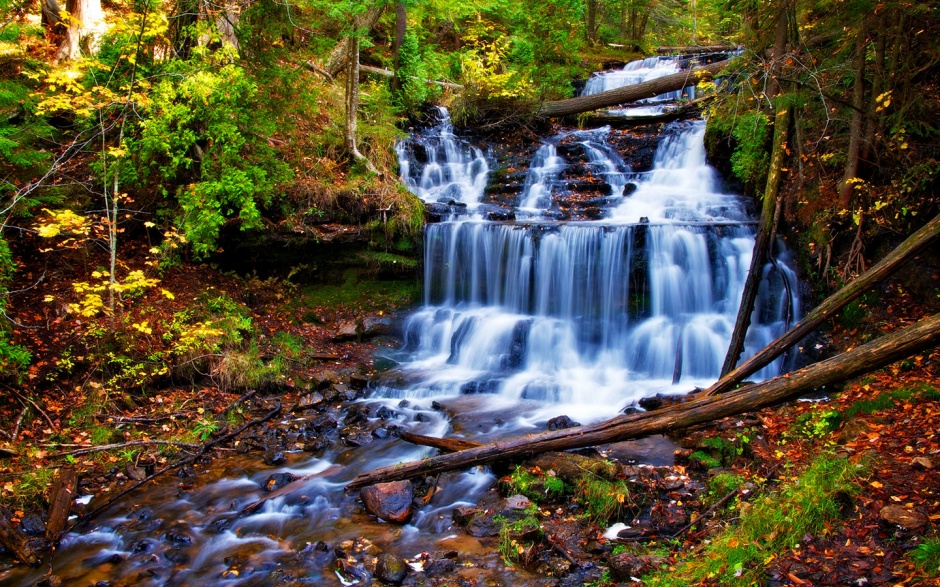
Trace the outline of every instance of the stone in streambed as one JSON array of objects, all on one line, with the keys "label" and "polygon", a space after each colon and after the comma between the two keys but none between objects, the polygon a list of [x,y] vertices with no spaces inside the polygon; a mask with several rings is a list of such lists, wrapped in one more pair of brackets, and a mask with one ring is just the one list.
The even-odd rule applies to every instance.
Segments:
[{"label": "stone in streambed", "polygon": [[562,415],[548,420],[546,426],[549,431],[553,431],[581,426],[579,422],[574,421],[566,415]]},{"label": "stone in streambed", "polygon": [[456,572],[456,561],[446,558],[438,558],[426,564],[424,568],[425,574],[430,577],[441,576],[450,574]]},{"label": "stone in streambed", "polygon": [[363,488],[360,492],[360,496],[367,511],[383,520],[398,523],[405,523],[411,516],[413,509],[414,487],[409,480],[386,483],[381,483]]},{"label": "stone in streambed", "polygon": [[298,478],[290,473],[284,473],[272,474],[267,479],[263,485],[263,489],[268,492],[274,491],[283,487],[296,480]]},{"label": "stone in streambed", "polygon": [[381,554],[378,559],[375,570],[375,577],[386,583],[398,585],[405,579],[409,569],[408,565],[402,558],[392,554]]},{"label": "stone in streambed", "polygon": [[263,459],[264,463],[270,466],[275,466],[283,464],[288,460],[282,451],[274,450],[269,450],[264,453]]}]

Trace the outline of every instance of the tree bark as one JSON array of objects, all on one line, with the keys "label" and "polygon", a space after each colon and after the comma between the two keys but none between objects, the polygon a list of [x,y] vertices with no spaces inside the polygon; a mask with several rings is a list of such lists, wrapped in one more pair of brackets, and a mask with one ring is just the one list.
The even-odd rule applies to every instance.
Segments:
[{"label": "tree bark", "polygon": [[847,379],[877,369],[940,343],[940,313],[908,327],[882,337],[841,355],[766,382],[755,384],[715,397],[705,397],[657,411],[621,416],[593,425],[537,434],[479,446],[475,448],[383,468],[359,475],[346,486],[349,491],[372,484],[436,474],[520,456],[592,446],[657,434],[761,408],[798,396],[827,384]]},{"label": "tree bark", "polygon": [[[404,0],[398,0],[396,7],[395,36],[392,49],[393,55],[393,64],[396,71],[400,69],[400,52],[407,30],[407,9]],[[401,91],[402,81],[400,78],[393,76],[391,83],[393,93]]]},{"label": "tree bark", "polygon": [[363,162],[369,171],[378,174],[379,172],[366,157],[359,152],[357,145],[357,128],[359,93],[359,40],[357,35],[350,35],[347,40],[348,46],[348,60],[346,94],[346,118],[345,133],[347,151],[355,160]]},{"label": "tree bark", "polygon": [[709,45],[707,46],[664,46],[656,48],[656,53],[661,54],[691,54],[708,53],[727,52],[735,50],[737,47],[729,45]]},{"label": "tree bark", "polygon": [[864,96],[866,53],[866,30],[863,25],[857,34],[856,43],[856,56],[855,79],[853,87],[852,113],[850,125],[850,140],[845,168],[840,187],[839,205],[841,209],[849,209],[855,189],[855,179],[858,177],[863,128],[863,121],[865,116],[864,105]]},{"label": "tree bark", "polygon": [[796,344],[820,325],[863,293],[890,276],[909,260],[928,248],[940,235],[940,214],[908,238],[868,271],[826,299],[809,313],[802,321],[705,390],[701,395],[706,396],[722,393],[730,389],[736,384],[765,366]]},{"label": "tree bark", "polygon": [[589,43],[593,44],[596,39],[595,35],[596,29],[596,17],[599,0],[587,0],[587,9],[585,33],[585,38]]},{"label": "tree bark", "polygon": [[774,139],[771,160],[763,199],[762,210],[749,269],[728,351],[721,370],[722,378],[734,368],[743,350],[747,331],[750,325],[755,302],[761,281],[763,264],[769,257],[773,243],[771,237],[775,223],[775,212],[778,208],[779,188],[784,171],[783,167],[790,117],[788,108],[784,108],[777,112],[774,123]]},{"label": "tree bark", "polygon": [[[325,69],[331,76],[335,76],[341,72],[346,65],[350,50],[350,46],[348,42],[341,39],[331,53],[326,63]],[[356,36],[362,28],[367,31],[371,30],[375,26],[385,10],[386,3],[381,0],[369,8],[367,12],[356,19],[355,27],[360,30],[354,31],[352,36]]]},{"label": "tree bark", "polygon": [[31,565],[37,565],[39,561],[38,557],[29,545],[28,540],[6,517],[0,514],[0,543],[18,559],[22,562]]},{"label": "tree bark", "polygon": [[711,78],[730,62],[726,60],[641,83],[595,94],[557,101],[545,102],[538,111],[540,117],[562,117],[652,97],[671,91],[681,90],[685,87]]},{"label": "tree bark", "polygon": [[100,0],[68,0],[66,7],[69,17],[64,41],[60,46],[55,57],[56,61],[69,60],[75,60],[81,56],[81,43],[86,40],[88,49],[91,54],[97,53],[98,41],[106,26]]}]

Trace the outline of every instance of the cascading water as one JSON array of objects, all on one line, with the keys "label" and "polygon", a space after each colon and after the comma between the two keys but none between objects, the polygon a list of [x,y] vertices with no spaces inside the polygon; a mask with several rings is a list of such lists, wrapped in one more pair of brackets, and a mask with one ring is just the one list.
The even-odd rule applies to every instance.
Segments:
[{"label": "cascading water", "polygon": [[[425,228],[425,302],[404,323],[405,346],[394,355],[399,363],[359,408],[387,434],[392,425],[433,436],[461,434],[482,440],[512,436],[544,424],[549,417],[566,414],[584,423],[608,417],[646,395],[687,391],[716,379],[728,343],[753,245],[752,217],[742,198],[722,191],[716,172],[704,162],[703,122],[673,124],[660,142],[650,172],[633,173],[610,142],[611,130],[569,131],[545,141],[534,157],[518,206],[535,211],[530,222],[487,222],[472,211],[483,208],[490,165],[484,151],[455,136],[443,108],[436,124],[398,145],[403,181],[424,200],[471,212]],[[334,574],[333,545],[365,536],[381,549],[411,556],[424,550],[478,548],[449,531],[451,508],[474,503],[496,480],[486,471],[445,474],[434,497],[398,532],[362,513],[342,488],[360,472],[429,455],[430,449],[370,438],[355,449],[338,442],[315,457],[299,452],[288,453],[286,465],[268,468],[254,453],[219,460],[214,480],[187,488],[167,478],[101,514],[88,529],[67,534],[56,552],[51,570],[73,584],[193,585],[204,581],[219,585],[350,584]],[[798,319],[795,279],[787,251],[778,245],[777,264],[766,266],[744,353],[752,353]],[[609,185],[603,220],[568,222],[544,221],[566,174],[576,167]],[[350,420],[343,408],[335,406],[316,416],[285,415],[286,424],[299,431]],[[294,490],[273,498],[248,515],[245,507],[266,496],[266,479],[274,473],[304,478]],[[37,583],[47,570],[21,567],[0,572],[0,582]],[[768,378],[782,367],[776,362],[757,375]],[[635,192],[624,195],[627,180],[638,184]]]},{"label": "cascading water", "polygon": [[[475,219],[438,223],[427,226],[425,249],[425,305],[406,321],[406,345],[401,354],[405,386],[384,388],[381,393],[396,397],[426,398],[488,393],[510,402],[536,400],[532,419],[560,411],[591,421],[654,393],[686,392],[694,385],[706,385],[717,378],[729,342],[752,251],[754,230],[744,199],[721,191],[717,173],[705,161],[702,121],[672,125],[657,148],[652,171],[630,174],[638,189],[609,210],[609,219],[602,222],[492,224]],[[766,271],[745,352],[750,355],[784,330],[797,312],[798,300],[784,293],[796,290],[793,272],[784,261]],[[592,165],[608,171],[603,175],[613,191],[625,185],[624,164],[614,162],[604,138],[610,129],[571,132]],[[565,162],[546,163],[555,151],[548,143],[537,151],[523,201],[531,205],[531,192]],[[779,361],[759,373],[760,378],[776,374],[781,368]]]},{"label": "cascading water", "polygon": [[[425,202],[459,203],[474,208],[479,204],[489,176],[489,164],[483,152],[454,135],[447,108],[439,107],[434,111],[438,123],[429,128],[415,133],[408,142],[400,141],[396,147],[400,163],[400,175],[407,187]],[[416,167],[415,162],[420,162],[420,172]]]}]

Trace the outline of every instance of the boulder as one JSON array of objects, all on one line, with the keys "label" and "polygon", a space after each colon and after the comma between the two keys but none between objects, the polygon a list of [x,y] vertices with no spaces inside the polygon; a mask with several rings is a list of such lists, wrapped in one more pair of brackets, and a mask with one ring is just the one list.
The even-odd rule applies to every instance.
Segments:
[{"label": "boulder", "polygon": [[608,567],[611,573],[612,578],[624,582],[629,582],[635,577],[639,577],[657,569],[665,563],[665,558],[652,555],[638,556],[627,553],[620,554],[611,556],[608,562]]},{"label": "boulder", "polygon": [[386,583],[397,585],[403,581],[408,573],[409,567],[405,560],[400,557],[393,554],[383,554],[378,557],[375,570],[375,577]]},{"label": "boulder", "polygon": [[283,487],[296,480],[296,476],[290,473],[284,472],[286,473],[279,473],[270,475],[263,485],[263,489],[267,492],[274,491]]},{"label": "boulder", "polygon": [[414,493],[413,485],[409,480],[377,484],[363,488],[360,492],[360,496],[367,511],[383,520],[398,523],[406,523],[412,513]]},{"label": "boulder", "polygon": [[345,319],[337,323],[332,340],[335,342],[344,342],[358,339],[361,332],[361,326],[355,319]]}]

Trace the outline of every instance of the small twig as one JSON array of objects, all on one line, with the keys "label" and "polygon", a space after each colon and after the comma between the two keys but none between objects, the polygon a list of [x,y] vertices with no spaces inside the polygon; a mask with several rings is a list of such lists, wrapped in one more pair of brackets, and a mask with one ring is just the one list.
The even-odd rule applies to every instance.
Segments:
[{"label": "small twig", "polygon": [[137,446],[164,445],[175,446],[193,449],[199,449],[202,445],[174,441],[158,440],[140,440],[111,444],[94,446],[76,449],[76,450],[58,453],[49,456],[48,458],[59,458],[67,456],[76,456],[84,454],[92,453]]},{"label": "small twig", "polygon": [[686,532],[692,527],[697,524],[707,516],[726,503],[740,492],[740,488],[735,488],[723,497],[717,502],[704,511],[704,512],[672,535],[673,539],[677,538]]},{"label": "small twig", "polygon": [[569,562],[579,567],[583,567],[583,563],[574,557],[552,534],[545,534],[546,538],[550,545]]},{"label": "small twig", "polygon": [[265,423],[276,416],[281,410],[281,404],[279,401],[273,409],[261,418],[247,423],[235,431],[208,442],[204,444],[196,454],[159,470],[130,486],[112,497],[80,518],[68,528],[69,532],[79,525],[87,522],[100,512],[109,507],[116,501],[164,473],[177,469],[194,462],[201,457],[209,450],[220,444],[237,436],[249,428]]},{"label": "small twig", "polygon": [[161,416],[153,417],[135,417],[115,416],[107,414],[95,414],[94,419],[101,421],[109,421],[118,424],[126,423],[141,424],[152,424],[176,418],[187,417],[186,413],[180,412]]},{"label": "small twig", "polygon": [[30,404],[42,415],[54,430],[58,429],[58,426],[54,424],[52,420],[49,416],[35,401],[13,389],[11,389],[16,396],[22,401],[28,402]]},{"label": "small twig", "polygon": [[24,405],[23,409],[20,413],[19,417],[18,417],[11,437],[11,441],[15,441],[19,434],[22,423],[28,409],[28,406]]}]

